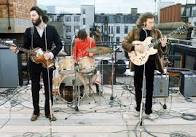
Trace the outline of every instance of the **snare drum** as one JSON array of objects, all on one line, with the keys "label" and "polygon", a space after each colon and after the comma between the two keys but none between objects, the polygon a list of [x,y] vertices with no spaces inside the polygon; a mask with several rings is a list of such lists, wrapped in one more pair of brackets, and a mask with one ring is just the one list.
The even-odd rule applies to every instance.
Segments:
[{"label": "snare drum", "polygon": [[60,71],[65,70],[74,70],[74,64],[75,62],[73,57],[71,56],[67,56],[62,58],[61,58],[58,63],[59,69]]}]

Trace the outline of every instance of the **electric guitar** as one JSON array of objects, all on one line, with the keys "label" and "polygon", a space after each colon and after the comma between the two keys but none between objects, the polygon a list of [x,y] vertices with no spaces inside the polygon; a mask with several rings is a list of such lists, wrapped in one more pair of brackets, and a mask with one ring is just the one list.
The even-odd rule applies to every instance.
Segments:
[{"label": "electric guitar", "polygon": [[[160,39],[156,40],[153,42],[151,42],[153,38],[151,37],[147,37],[144,41],[142,41],[143,46],[144,44],[144,52],[135,51],[135,50],[128,53],[129,57],[129,58],[133,64],[140,66],[146,63],[150,55],[153,55],[157,53],[159,51],[156,49],[154,49],[155,46],[161,43]],[[166,36],[167,38],[170,37],[175,34],[181,34],[187,31],[188,28],[187,25],[184,25],[178,28],[174,31],[173,31],[167,35]]]},{"label": "electric guitar", "polygon": [[[18,50],[28,54],[30,55],[30,58],[34,63],[39,64],[43,64],[41,65],[45,68],[52,68],[54,65],[54,60],[52,59],[48,59],[47,61],[44,57],[45,50],[44,52],[41,48],[37,48],[30,50],[23,48],[17,47]],[[11,47],[9,46],[14,46],[10,43],[8,43],[5,41],[0,40],[0,44],[4,46]]]}]

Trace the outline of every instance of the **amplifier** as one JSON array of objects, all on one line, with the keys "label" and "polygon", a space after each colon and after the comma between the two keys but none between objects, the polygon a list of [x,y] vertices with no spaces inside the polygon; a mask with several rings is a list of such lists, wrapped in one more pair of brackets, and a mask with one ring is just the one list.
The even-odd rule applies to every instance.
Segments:
[{"label": "amplifier", "polygon": [[192,73],[194,72],[189,71],[185,71],[183,72],[182,70],[181,75],[180,90],[181,94],[185,97],[189,97],[196,96],[196,74]]},{"label": "amplifier", "polygon": [[[154,77],[154,84],[153,93],[153,97],[157,98],[160,97],[168,97],[169,95],[169,89],[168,91],[169,85],[169,75],[163,74],[155,74]],[[145,89],[144,98],[146,95],[146,91]],[[143,86],[146,87],[146,86],[147,85]]]},{"label": "amplifier", "polygon": [[[116,82],[115,68],[114,65],[112,69],[112,65],[112,64],[106,61],[102,64],[99,64],[98,67],[98,69],[102,75],[102,81],[104,85],[109,85],[107,84],[111,85],[112,83],[112,71],[113,69],[113,84],[117,83]],[[105,63],[106,62],[108,63]]]},{"label": "amplifier", "polygon": [[154,77],[154,84],[153,97],[168,97],[169,95],[169,90],[168,92],[169,86],[169,75],[162,74],[164,75],[159,74],[155,74]]},{"label": "amplifier", "polygon": [[9,49],[9,48],[5,47],[7,48],[0,48],[0,88],[16,88],[18,85],[19,80],[18,73],[18,59],[16,54],[12,53]]}]

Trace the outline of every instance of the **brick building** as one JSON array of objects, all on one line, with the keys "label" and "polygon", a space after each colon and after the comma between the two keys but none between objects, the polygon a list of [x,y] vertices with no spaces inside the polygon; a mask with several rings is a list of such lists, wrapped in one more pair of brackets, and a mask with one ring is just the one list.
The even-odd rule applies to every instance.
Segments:
[{"label": "brick building", "polygon": [[177,5],[173,5],[160,9],[160,23],[176,22],[180,22],[181,20],[181,9],[182,5],[180,4],[175,4]]},{"label": "brick building", "polygon": [[32,6],[36,5],[37,1],[38,0],[28,0],[28,2],[25,0],[0,0],[0,33],[20,33],[24,32],[25,28],[31,25],[30,17],[29,15],[29,11]]}]

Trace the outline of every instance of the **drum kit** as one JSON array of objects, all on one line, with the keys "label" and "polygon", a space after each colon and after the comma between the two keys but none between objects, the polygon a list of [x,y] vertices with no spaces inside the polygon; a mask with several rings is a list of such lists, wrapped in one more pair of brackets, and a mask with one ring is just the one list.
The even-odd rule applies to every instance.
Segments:
[{"label": "drum kit", "polygon": [[[86,95],[89,97],[88,95],[91,94],[92,89],[91,85],[95,83],[96,76],[97,72],[96,68],[97,64],[96,65],[95,58],[98,57],[103,57],[107,55],[112,53],[114,51],[110,48],[108,47],[98,46],[100,47],[90,48],[87,52],[92,53],[96,56],[90,57],[86,56],[81,58],[76,62],[72,56],[62,56],[62,55],[58,57],[55,63],[56,69],[54,72],[53,77],[53,95],[56,96],[60,96],[65,101],[69,104],[75,105],[76,106],[76,110],[78,110],[79,103],[82,98]],[[86,92],[88,91],[89,93]]]}]

